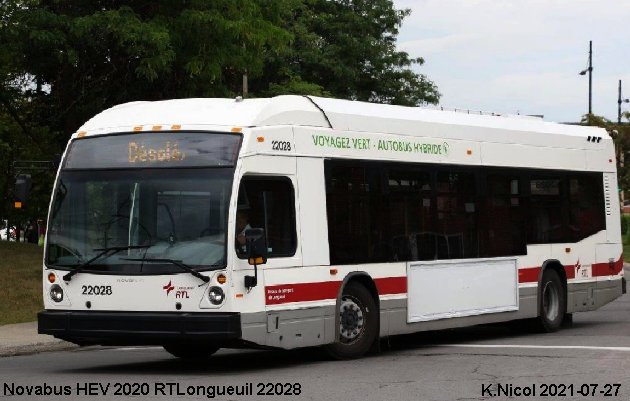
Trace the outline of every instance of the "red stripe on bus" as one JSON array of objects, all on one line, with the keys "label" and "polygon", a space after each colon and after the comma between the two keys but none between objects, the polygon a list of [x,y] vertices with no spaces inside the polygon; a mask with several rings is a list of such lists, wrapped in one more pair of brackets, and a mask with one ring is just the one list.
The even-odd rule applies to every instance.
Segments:
[{"label": "red stripe on bus", "polygon": [[604,276],[617,275],[622,271],[623,267],[623,253],[617,261],[613,262],[596,263],[592,264],[592,277]]},{"label": "red stripe on bus", "polygon": [[530,267],[526,268],[522,268],[518,270],[518,282],[521,283],[537,282],[538,281],[538,277],[541,269],[540,267]]},{"label": "red stripe on bus", "polygon": [[[265,287],[266,304],[270,305],[294,302],[303,302],[336,299],[342,281],[329,281],[327,282],[284,284]],[[379,295],[404,294],[407,292],[407,277],[403,276],[395,277],[378,278],[374,279]],[[619,275],[623,267],[623,256],[622,254],[616,262],[608,263],[608,262],[592,264],[592,277]],[[541,267],[527,267],[518,270],[518,283],[527,283],[538,282]],[[571,279],[575,278],[575,265],[568,265],[564,267],[567,279]]]},{"label": "red stripe on bus", "polygon": [[[609,262],[600,263],[593,263],[591,269],[592,273],[592,277],[618,275],[623,268],[623,253],[616,262],[608,263]],[[529,267],[525,268],[519,269],[519,283],[525,283],[538,282],[538,277],[542,267]],[[564,267],[567,279],[575,279],[575,265],[566,265]]]},{"label": "red stripe on bus", "polygon": [[294,302],[301,302],[322,300],[331,299],[336,299],[339,289],[341,285],[341,281],[328,281],[330,282],[307,283],[284,284],[265,287],[266,304],[270,305]]},{"label": "red stripe on bus", "polygon": [[577,266],[573,265],[565,265],[564,268],[567,279],[574,279],[575,277],[576,270],[575,267]]},{"label": "red stripe on bus", "polygon": [[379,295],[404,294],[407,292],[407,278],[404,276],[400,277],[396,277],[378,278],[374,279],[377,289]]},{"label": "red stripe on bus", "polygon": [[[302,283],[265,286],[265,297],[267,305],[282,304],[284,303],[314,301],[336,299],[342,281],[330,281],[328,282]],[[401,277],[396,277],[378,278],[374,279],[379,295],[404,294],[407,290],[407,278],[403,276]]]}]

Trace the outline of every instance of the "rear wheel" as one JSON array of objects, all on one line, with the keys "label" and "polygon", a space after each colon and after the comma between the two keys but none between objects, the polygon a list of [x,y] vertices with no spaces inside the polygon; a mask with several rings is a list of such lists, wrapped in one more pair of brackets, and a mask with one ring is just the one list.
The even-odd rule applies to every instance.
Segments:
[{"label": "rear wheel", "polygon": [[360,357],[368,351],[378,336],[378,324],[377,315],[378,313],[375,301],[370,292],[362,285],[356,282],[350,282],[345,287],[343,291],[339,308],[339,336],[336,342],[327,346],[327,350],[332,357],[339,359],[348,359]]},{"label": "rear wheel", "polygon": [[176,357],[184,359],[203,359],[209,357],[219,350],[219,347],[214,346],[202,345],[178,344],[167,344],[162,346],[167,352]]},{"label": "rear wheel", "polygon": [[564,317],[566,313],[566,291],[561,279],[557,272],[552,269],[545,269],[541,282],[541,293],[539,307],[540,314],[538,318],[538,325],[541,330],[545,332],[553,332],[559,330],[562,325]]}]

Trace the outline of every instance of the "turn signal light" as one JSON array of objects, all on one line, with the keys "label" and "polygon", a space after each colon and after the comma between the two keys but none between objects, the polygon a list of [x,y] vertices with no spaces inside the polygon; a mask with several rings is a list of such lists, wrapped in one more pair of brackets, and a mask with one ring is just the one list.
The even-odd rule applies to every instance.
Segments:
[{"label": "turn signal light", "polygon": [[55,283],[56,279],[56,278],[55,274],[51,272],[51,273],[48,274],[48,281],[51,283]]},{"label": "turn signal light", "polygon": [[265,258],[261,256],[257,257],[252,257],[248,258],[248,261],[249,265],[258,265],[265,264],[266,262]]},{"label": "turn signal light", "polygon": [[217,277],[217,282],[220,284],[225,284],[227,280],[226,276],[223,274],[219,274]]}]

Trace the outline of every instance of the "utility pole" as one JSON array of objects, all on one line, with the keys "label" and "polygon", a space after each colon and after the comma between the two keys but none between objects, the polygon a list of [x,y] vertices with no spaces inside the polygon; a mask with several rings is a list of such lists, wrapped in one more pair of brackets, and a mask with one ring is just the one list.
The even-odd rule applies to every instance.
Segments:
[{"label": "utility pole", "polygon": [[248,94],[248,77],[247,70],[245,70],[242,76],[242,95],[243,99],[247,98]]},{"label": "utility pole", "polygon": [[626,103],[630,102],[630,100],[628,99],[624,99],[622,95],[622,82],[623,81],[619,80],[618,91],[618,102],[617,100],[618,106],[618,124],[621,125],[621,115],[622,117],[621,111],[621,107],[622,103]]},{"label": "utility pole", "polygon": [[588,115],[592,114],[592,73],[593,69],[592,62],[592,41],[593,40],[589,41],[589,47],[588,68],[584,70],[583,70],[578,74],[581,75],[586,75],[587,71],[588,72],[589,84],[589,92],[588,97],[589,95],[588,104]]},{"label": "utility pole", "polygon": [[589,114],[592,114],[592,73],[593,69],[592,62],[592,41],[593,40],[589,41],[589,65],[588,69],[589,75]]}]

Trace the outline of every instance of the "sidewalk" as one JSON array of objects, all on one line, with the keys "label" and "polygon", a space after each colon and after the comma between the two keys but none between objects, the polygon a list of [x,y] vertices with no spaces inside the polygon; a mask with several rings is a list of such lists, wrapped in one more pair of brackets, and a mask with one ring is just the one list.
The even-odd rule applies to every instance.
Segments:
[{"label": "sidewalk", "polygon": [[41,335],[37,334],[37,322],[29,322],[25,323],[13,324],[0,326],[0,357],[29,354],[47,351],[55,351],[71,349],[77,347],[76,345],[60,340],[48,335]]}]

